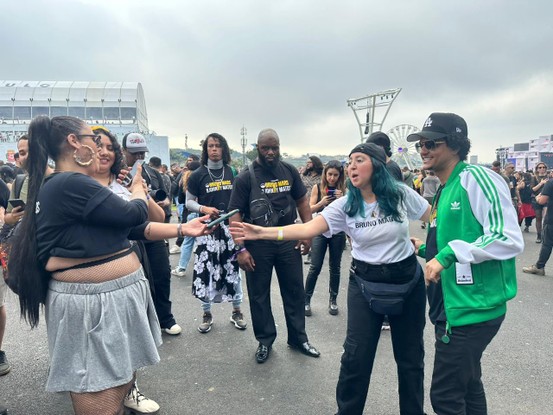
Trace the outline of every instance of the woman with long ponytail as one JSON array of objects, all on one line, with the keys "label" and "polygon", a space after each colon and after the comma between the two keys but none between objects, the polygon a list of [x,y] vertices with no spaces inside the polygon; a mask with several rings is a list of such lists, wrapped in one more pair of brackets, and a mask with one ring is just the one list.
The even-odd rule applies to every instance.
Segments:
[{"label": "woman with long ponytail", "polygon": [[[17,282],[22,316],[34,327],[38,325],[42,304],[45,311],[50,361],[46,390],[52,392],[70,392],[75,414],[123,414],[123,400],[132,386],[136,369],[159,362],[157,348],[161,343],[161,334],[149,288],[138,258],[130,246],[129,239],[164,237],[147,222],[147,193],[143,185],[140,166],[129,188],[131,196],[129,201],[123,200],[91,177],[97,170],[99,137],[80,119],[67,116],[50,118],[39,115],[29,126],[29,154],[27,162],[29,186],[26,210],[12,246],[8,272]],[[174,235],[200,236],[207,232],[201,218],[185,225],[165,224],[167,228],[172,226]],[[49,157],[55,162],[54,174],[44,177]]]}]

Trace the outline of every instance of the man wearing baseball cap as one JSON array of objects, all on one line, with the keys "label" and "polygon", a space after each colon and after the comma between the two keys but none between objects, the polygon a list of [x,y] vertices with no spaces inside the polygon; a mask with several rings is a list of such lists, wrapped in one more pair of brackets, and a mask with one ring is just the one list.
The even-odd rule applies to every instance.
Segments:
[{"label": "man wearing baseball cap", "polygon": [[415,142],[423,162],[423,169],[434,171],[441,183],[433,202],[426,244],[416,238],[412,238],[419,255],[427,260],[425,273],[430,319],[435,326],[435,357],[430,396],[434,411],[440,415],[468,413],[473,414],[487,414],[486,398],[481,378],[481,359],[483,352],[497,333],[505,317],[507,302],[517,294],[515,256],[522,252],[524,247],[522,236],[514,209],[502,209],[511,204],[510,192],[504,180],[490,170],[465,163],[471,145],[465,120],[454,113],[433,113],[426,120],[421,131],[408,136],[406,141]]},{"label": "man wearing baseball cap", "polygon": [[[144,241],[144,244],[150,267],[150,273],[153,283],[153,288],[152,293],[157,314],[160,322],[161,328],[165,333],[172,335],[177,335],[181,333],[182,329],[176,322],[172,312],[172,304],[170,300],[170,285],[171,271],[168,251],[164,241]],[[145,137],[141,134],[137,133],[128,133],[123,138],[122,144],[123,152],[127,166],[133,166],[137,160],[143,160],[148,149]],[[165,188],[161,174],[156,170],[152,168],[145,163],[142,167],[142,175],[147,184],[150,189],[150,193],[160,194],[158,191],[162,190],[165,194],[165,200],[158,201],[161,207],[165,208],[171,204],[166,196],[169,194],[170,190]]]}]

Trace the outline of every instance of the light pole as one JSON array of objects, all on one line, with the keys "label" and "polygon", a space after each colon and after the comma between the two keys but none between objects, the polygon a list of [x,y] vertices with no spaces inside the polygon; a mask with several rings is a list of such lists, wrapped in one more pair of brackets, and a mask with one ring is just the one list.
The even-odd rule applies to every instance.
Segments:
[{"label": "light pole", "polygon": [[247,166],[246,165],[246,154],[245,150],[247,143],[246,134],[247,136],[247,129],[243,126],[240,131],[241,137],[242,135],[241,141],[243,156],[243,167]]}]

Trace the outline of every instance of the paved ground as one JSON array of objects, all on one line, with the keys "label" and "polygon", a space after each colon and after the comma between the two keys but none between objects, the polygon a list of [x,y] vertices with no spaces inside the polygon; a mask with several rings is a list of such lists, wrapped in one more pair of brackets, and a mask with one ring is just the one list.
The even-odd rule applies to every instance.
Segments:
[{"label": "paved ground", "polygon": [[[254,361],[254,354],[257,344],[250,326],[246,331],[238,331],[229,323],[230,304],[214,306],[215,323],[210,334],[199,334],[196,329],[201,316],[199,302],[192,297],[190,275],[172,280],[174,314],[184,330],[181,336],[173,337],[164,335],[164,343],[160,350],[162,362],[138,373],[141,391],[160,402],[162,414],[304,414],[308,415],[333,414],[335,410],[334,394],[345,331],[346,310],[345,305],[346,272],[351,258],[349,249],[344,253],[341,289],[339,299],[340,315],[331,317],[327,312],[328,267],[322,271],[313,301],[313,316],[307,319],[307,329],[312,343],[323,353],[319,359],[309,358],[287,348],[282,306],[275,278],[272,295],[274,312],[280,334],[275,343],[270,359],[261,366]],[[535,233],[524,234],[527,245],[524,254],[517,259],[519,294],[509,305],[508,316],[499,334],[485,353],[483,368],[490,414],[553,414],[553,404],[550,399],[553,376],[553,365],[551,341],[553,337],[553,268],[545,267],[550,276],[540,277],[523,274],[520,267],[532,263],[537,257],[539,246],[534,243]],[[72,414],[70,400],[66,394],[49,394],[43,391],[48,367],[44,324],[32,331],[19,319],[16,296],[8,297],[9,318],[4,347],[13,368],[10,374],[0,378],[0,401],[7,403],[13,415],[56,414]],[[389,332],[383,332],[381,338],[366,406],[365,414],[398,414],[397,383]],[[426,331],[426,411],[432,413],[428,395],[433,358],[433,342],[432,327],[428,325]],[[411,224],[413,234],[423,236],[419,224]],[[250,322],[247,297],[243,310]],[[171,260],[174,265],[178,257],[172,254]]]}]

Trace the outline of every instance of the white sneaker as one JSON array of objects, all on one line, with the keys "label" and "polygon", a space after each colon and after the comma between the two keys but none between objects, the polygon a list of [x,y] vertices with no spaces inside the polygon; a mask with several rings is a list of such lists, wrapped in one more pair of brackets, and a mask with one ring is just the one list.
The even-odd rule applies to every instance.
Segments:
[{"label": "white sneaker", "polygon": [[170,248],[169,253],[172,254],[177,254],[181,253],[181,249],[178,245],[174,245],[174,246]]},{"label": "white sneaker", "polygon": [[164,328],[163,331],[168,334],[171,335],[177,335],[181,333],[182,332],[182,328],[177,324],[175,324],[170,328]]},{"label": "white sneaker", "polygon": [[181,277],[185,277],[185,269],[184,269],[177,267],[175,269],[171,270],[171,274],[175,276]]},{"label": "white sneaker", "polygon": [[157,414],[160,408],[158,404],[154,401],[144,396],[138,389],[136,381],[128,394],[124,400],[124,406],[129,409],[132,414]]}]

